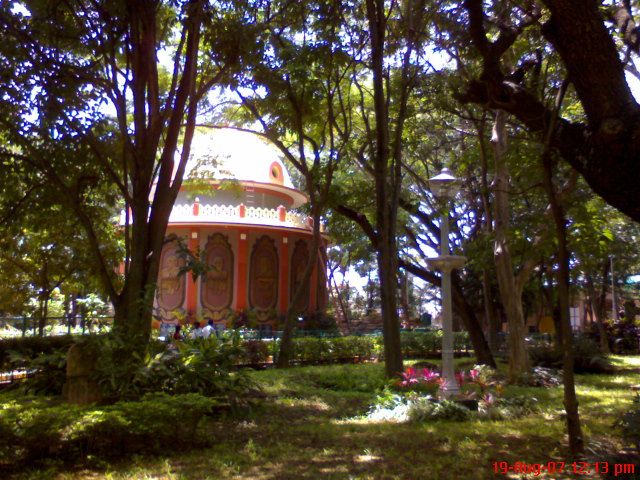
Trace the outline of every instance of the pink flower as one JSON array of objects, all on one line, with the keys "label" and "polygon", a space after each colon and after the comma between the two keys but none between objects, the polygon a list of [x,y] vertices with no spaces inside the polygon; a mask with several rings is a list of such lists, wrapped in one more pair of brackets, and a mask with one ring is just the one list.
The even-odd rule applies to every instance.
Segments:
[{"label": "pink flower", "polygon": [[459,385],[462,385],[464,382],[466,378],[464,371],[458,371],[460,372],[456,372],[455,376],[457,381]]},{"label": "pink flower", "polygon": [[408,367],[405,372],[402,373],[402,379],[401,386],[406,387],[410,386],[411,385],[417,384],[419,380],[418,380],[415,369],[411,367]]},{"label": "pink flower", "polygon": [[478,378],[480,373],[478,369],[473,369],[469,371],[469,375],[471,379],[471,381],[476,381]]},{"label": "pink flower", "polygon": [[423,368],[423,378],[425,382],[430,383],[436,382],[439,379],[440,375],[436,371],[425,368],[424,370]]}]

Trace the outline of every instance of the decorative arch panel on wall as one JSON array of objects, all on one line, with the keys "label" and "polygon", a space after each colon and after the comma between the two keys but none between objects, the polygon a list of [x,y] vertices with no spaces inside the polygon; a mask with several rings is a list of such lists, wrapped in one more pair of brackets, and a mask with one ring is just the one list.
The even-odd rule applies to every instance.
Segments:
[{"label": "decorative arch panel on wall", "polygon": [[164,245],[161,255],[158,279],[158,287],[156,293],[156,298],[158,306],[168,311],[177,309],[182,307],[185,299],[186,283],[186,275],[180,275],[180,270],[185,264],[184,259],[180,258],[178,254],[178,243],[174,241]]},{"label": "decorative arch panel on wall", "polygon": [[[305,269],[309,260],[309,254],[308,245],[305,240],[298,240],[295,244],[291,259],[290,276],[290,299],[293,301],[296,290],[302,282]],[[295,310],[298,312],[302,312],[308,310],[309,298],[309,282],[307,281],[304,287],[304,292],[302,296],[295,305]]]},{"label": "decorative arch panel on wall", "polygon": [[275,308],[278,297],[278,255],[274,240],[266,235],[262,235],[255,243],[251,254],[250,265],[249,300],[250,306],[259,310],[265,310]]},{"label": "decorative arch panel on wall", "polygon": [[209,236],[205,249],[205,260],[209,270],[203,276],[201,288],[201,300],[204,307],[213,311],[218,311],[226,308],[230,306],[233,298],[234,258],[232,248],[225,236],[219,233],[216,233]]}]

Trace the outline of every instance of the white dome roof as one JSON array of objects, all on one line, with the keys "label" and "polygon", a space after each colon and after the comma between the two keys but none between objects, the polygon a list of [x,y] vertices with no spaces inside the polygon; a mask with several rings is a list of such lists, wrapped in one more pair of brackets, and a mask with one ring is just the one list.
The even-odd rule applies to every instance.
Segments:
[{"label": "white dome roof", "polygon": [[200,178],[220,180],[225,179],[234,179],[240,181],[253,182],[283,186],[291,189],[295,189],[283,161],[283,156],[279,149],[267,140],[253,133],[235,130],[230,128],[205,128],[201,127],[196,129],[192,142],[190,154],[187,164],[184,178]]}]

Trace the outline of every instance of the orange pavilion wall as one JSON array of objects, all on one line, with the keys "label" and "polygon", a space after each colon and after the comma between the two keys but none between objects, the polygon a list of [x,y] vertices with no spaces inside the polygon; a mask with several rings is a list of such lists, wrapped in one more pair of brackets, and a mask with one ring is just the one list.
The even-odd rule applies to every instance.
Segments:
[{"label": "orange pavilion wall", "polygon": [[[250,265],[252,251],[258,240],[264,235],[269,236],[274,242],[277,254],[277,296],[275,307],[276,315],[284,315],[291,299],[291,260],[296,242],[301,239],[306,240],[310,246],[311,234],[306,235],[295,230],[273,229],[248,226],[215,226],[199,225],[197,226],[170,226],[167,231],[167,235],[175,233],[187,243],[192,252],[204,250],[210,236],[216,233],[223,234],[230,245],[233,255],[233,288],[231,309],[237,312],[250,309],[251,270]],[[205,312],[202,302],[202,285],[200,277],[194,282],[188,273],[185,300],[182,309],[187,321],[192,321]],[[327,289],[318,288],[318,282],[327,277],[318,271],[326,266],[323,261],[325,257],[322,253],[319,257],[319,263],[315,266],[309,287],[307,309],[307,313],[315,313],[319,306],[323,306],[327,302],[318,301],[318,293]],[[160,319],[172,321],[171,315],[165,315]],[[216,323],[223,323],[222,319],[216,319]]]}]

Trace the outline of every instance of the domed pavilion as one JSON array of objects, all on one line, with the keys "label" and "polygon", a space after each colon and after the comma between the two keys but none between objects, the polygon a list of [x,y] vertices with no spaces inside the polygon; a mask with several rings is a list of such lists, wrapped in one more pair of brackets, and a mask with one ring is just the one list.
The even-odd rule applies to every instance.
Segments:
[{"label": "domed pavilion", "polygon": [[[167,232],[167,239],[161,255],[158,283],[154,305],[154,316],[157,322],[172,324],[182,319],[206,321],[213,318],[217,331],[244,324],[268,332],[279,327],[278,322],[285,314],[295,290],[300,283],[310,254],[312,231],[312,219],[294,210],[307,202],[307,196],[294,186],[278,149],[257,135],[230,129],[199,129],[195,134],[182,188],[171,212]],[[326,240],[323,236],[317,262],[306,288],[307,293],[296,307],[302,316],[317,315],[325,310],[327,299],[326,274]],[[181,273],[185,262],[185,246],[204,263],[203,273],[194,280],[191,273]]]}]

